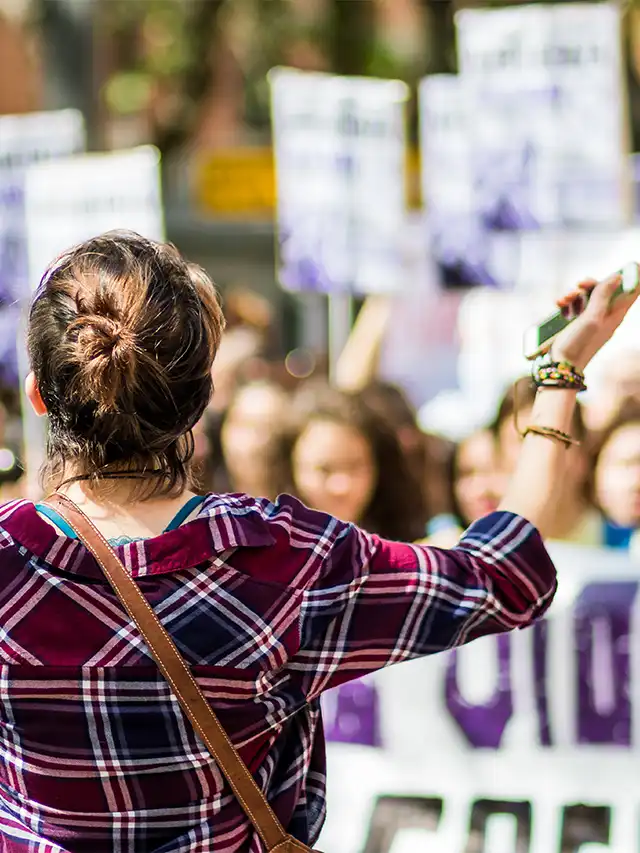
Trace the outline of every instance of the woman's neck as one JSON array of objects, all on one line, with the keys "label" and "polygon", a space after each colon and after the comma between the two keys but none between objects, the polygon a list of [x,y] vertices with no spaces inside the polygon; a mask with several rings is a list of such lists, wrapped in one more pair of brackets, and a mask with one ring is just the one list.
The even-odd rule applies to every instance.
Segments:
[{"label": "woman's neck", "polygon": [[105,487],[90,485],[86,482],[74,482],[61,486],[58,491],[73,500],[92,521],[106,538],[116,538],[120,536],[127,536],[131,538],[148,538],[159,535],[165,530],[177,513],[195,493],[185,489],[180,495],[151,498],[144,500],[135,497],[135,483],[124,481],[112,481]]}]

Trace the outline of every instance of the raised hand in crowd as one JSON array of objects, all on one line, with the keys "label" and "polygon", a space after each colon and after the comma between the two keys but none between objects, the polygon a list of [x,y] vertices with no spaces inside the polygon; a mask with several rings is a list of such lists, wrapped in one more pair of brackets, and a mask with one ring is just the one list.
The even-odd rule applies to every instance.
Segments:
[{"label": "raised hand in crowd", "polygon": [[564,511],[561,485],[573,458],[566,450],[578,441],[571,433],[575,415],[576,397],[584,382],[583,371],[598,351],[608,342],[638,297],[638,292],[613,299],[621,281],[620,275],[616,274],[599,283],[589,280],[582,282],[578,288],[567,293],[557,304],[561,309],[575,308],[579,304],[584,290],[591,294],[585,309],[555,340],[550,353],[550,362],[564,374],[560,382],[552,379],[548,370],[541,368],[537,375],[540,386],[533,405],[523,444],[513,476],[500,507],[527,517],[546,536],[552,535],[557,513]]}]

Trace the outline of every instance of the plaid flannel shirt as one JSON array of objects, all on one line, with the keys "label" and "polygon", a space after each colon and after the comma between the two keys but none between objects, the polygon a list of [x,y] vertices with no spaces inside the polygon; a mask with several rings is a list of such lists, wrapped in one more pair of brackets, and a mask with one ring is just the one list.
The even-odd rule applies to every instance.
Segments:
[{"label": "plaid flannel shirt", "polygon": [[[286,828],[304,842],[313,843],[320,832],[325,810],[325,750],[319,701],[322,691],[388,665],[450,648],[482,635],[526,626],[546,609],[555,590],[555,571],[537,532],[526,520],[508,513],[496,513],[470,526],[458,547],[448,551],[381,540],[334,518],[309,510],[288,495],[273,503],[244,496],[209,496],[192,522],[155,538],[118,547],[119,555],[195,673],[201,687]],[[143,642],[89,553],[80,543],[58,534],[27,501],[17,501],[0,507],[0,848],[5,853],[225,853],[261,850],[261,843],[159,673]]]}]

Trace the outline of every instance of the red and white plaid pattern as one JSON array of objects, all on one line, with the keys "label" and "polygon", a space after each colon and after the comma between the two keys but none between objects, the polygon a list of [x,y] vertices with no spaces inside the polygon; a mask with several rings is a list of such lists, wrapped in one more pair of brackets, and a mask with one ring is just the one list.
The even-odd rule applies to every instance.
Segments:
[{"label": "red and white plaid pattern", "polygon": [[[546,609],[555,589],[555,570],[536,531],[524,519],[498,512],[472,525],[458,548],[448,551],[383,541],[283,496],[275,504],[243,496],[209,496],[195,520],[157,538],[118,547],[119,554],[197,676],[200,685],[285,826],[304,843],[315,843],[325,814],[325,751],[318,697],[325,690],[388,665],[455,646],[485,634],[526,626]],[[29,502],[17,501],[0,508],[0,849],[4,853],[223,853],[261,850],[261,845],[223,779],[176,703],[140,638],[91,556],[79,542],[58,535]]]}]

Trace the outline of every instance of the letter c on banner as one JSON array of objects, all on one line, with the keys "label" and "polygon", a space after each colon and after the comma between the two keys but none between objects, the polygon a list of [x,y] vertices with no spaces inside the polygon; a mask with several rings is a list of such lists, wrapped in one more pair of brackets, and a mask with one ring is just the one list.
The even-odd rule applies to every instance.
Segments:
[{"label": "letter c on banner", "polygon": [[630,643],[631,615],[638,589],[637,582],[588,583],[576,600],[574,624],[575,633],[577,692],[577,743],[631,745],[632,715],[630,696]]},{"label": "letter c on banner", "polygon": [[[448,664],[445,682],[445,700],[450,713],[461,729],[470,745],[476,748],[499,748],[507,725],[513,714],[510,668],[511,655],[510,636],[501,635],[491,639],[495,644],[498,666],[498,676],[493,694],[485,704],[471,705],[463,697],[458,684],[459,654],[465,654],[465,650],[456,650],[451,654]],[[489,637],[481,642],[488,642]]]}]

